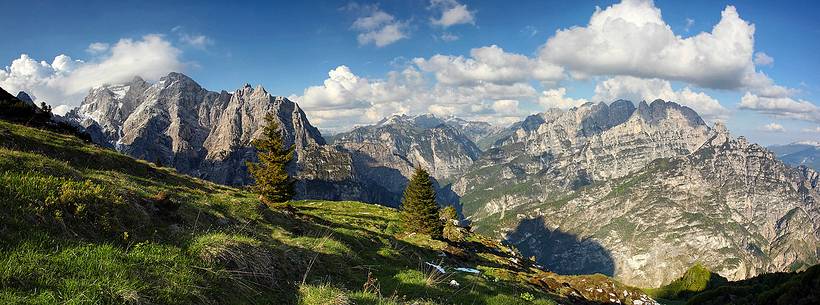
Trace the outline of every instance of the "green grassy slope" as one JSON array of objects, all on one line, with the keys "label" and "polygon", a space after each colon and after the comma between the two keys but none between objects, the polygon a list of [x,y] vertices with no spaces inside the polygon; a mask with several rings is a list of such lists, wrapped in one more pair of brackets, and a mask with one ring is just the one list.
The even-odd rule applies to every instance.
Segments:
[{"label": "green grassy slope", "polygon": [[648,293],[664,304],[738,304],[820,304],[820,265],[816,265],[807,269],[806,271],[798,272],[764,274],[744,280],[730,282],[699,264],[692,267],[680,278],[663,287],[652,289],[646,289]]},{"label": "green grassy slope", "polygon": [[[598,304],[607,302],[614,292],[623,303],[645,298],[642,292],[600,275],[584,276],[561,276],[541,270],[510,248],[476,234],[468,234],[464,242],[444,242],[417,235],[397,234],[397,212],[390,208],[354,202],[302,201],[292,203],[295,209],[261,204],[253,195],[241,189],[226,187],[181,175],[172,170],[87,144],[77,138],[0,121],[0,304],[423,304]],[[443,265],[447,272],[441,275],[425,262]],[[481,274],[454,271],[456,267],[477,268]]]},{"label": "green grassy slope", "polygon": [[715,273],[713,273],[701,264],[695,264],[686,271],[682,277],[662,287],[650,289],[645,289],[649,294],[658,299],[671,300],[681,300],[708,289],[714,288],[720,285],[726,284],[727,280],[723,277]]}]

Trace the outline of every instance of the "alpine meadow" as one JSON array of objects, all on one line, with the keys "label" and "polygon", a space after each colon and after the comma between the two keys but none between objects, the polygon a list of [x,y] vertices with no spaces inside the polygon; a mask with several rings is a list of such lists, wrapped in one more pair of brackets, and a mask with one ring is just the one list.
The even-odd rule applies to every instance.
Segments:
[{"label": "alpine meadow", "polygon": [[625,0],[556,1],[378,0],[351,1],[1,1],[0,63],[0,304],[68,304],[541,305],[820,304],[820,59],[815,53],[820,47],[820,2],[791,0],[777,2]]}]

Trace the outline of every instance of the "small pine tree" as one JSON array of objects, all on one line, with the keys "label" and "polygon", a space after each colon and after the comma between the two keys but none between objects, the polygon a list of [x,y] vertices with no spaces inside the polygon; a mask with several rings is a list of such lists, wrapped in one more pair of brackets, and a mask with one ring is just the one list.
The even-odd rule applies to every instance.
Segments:
[{"label": "small pine tree", "polygon": [[436,239],[440,239],[442,235],[442,223],[439,218],[438,207],[435,200],[436,194],[428,173],[423,169],[417,167],[404,193],[402,201],[400,218],[404,232],[414,232],[428,234]]},{"label": "small pine tree", "polygon": [[253,141],[253,145],[257,151],[258,163],[246,162],[249,172],[255,181],[251,188],[255,193],[259,194],[262,200],[269,203],[277,203],[286,202],[292,199],[295,193],[294,188],[294,181],[289,175],[286,168],[293,158],[293,146],[285,148],[284,140],[281,134],[277,118],[274,114],[268,113],[265,118],[267,125],[263,128],[262,135],[259,139]]}]

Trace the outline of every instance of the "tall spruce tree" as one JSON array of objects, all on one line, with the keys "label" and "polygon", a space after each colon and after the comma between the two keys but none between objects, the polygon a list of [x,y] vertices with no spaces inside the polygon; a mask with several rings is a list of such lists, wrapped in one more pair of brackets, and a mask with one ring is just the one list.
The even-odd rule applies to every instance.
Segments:
[{"label": "tall spruce tree", "polygon": [[277,203],[286,202],[292,199],[295,193],[294,188],[294,181],[289,175],[286,168],[293,158],[293,146],[285,148],[284,140],[281,133],[277,118],[273,113],[268,113],[265,118],[266,125],[263,129],[261,137],[253,141],[253,145],[257,151],[258,163],[246,162],[249,172],[255,181],[251,188],[255,193],[259,194],[262,200],[269,203]]},{"label": "tall spruce tree", "polygon": [[437,239],[440,239],[442,235],[442,223],[439,217],[438,207],[435,199],[436,195],[429,174],[423,169],[417,167],[404,193],[402,201],[400,219],[402,223],[402,227],[405,232],[414,232],[428,234]]}]

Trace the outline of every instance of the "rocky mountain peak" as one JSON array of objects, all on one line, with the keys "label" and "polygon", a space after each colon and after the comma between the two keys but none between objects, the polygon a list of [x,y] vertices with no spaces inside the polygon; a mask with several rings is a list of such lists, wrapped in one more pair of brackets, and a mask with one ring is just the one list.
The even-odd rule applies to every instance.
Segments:
[{"label": "rocky mountain peak", "polygon": [[710,144],[715,146],[720,145],[726,142],[731,139],[731,135],[725,125],[721,122],[716,122],[711,129],[712,137],[709,141]]},{"label": "rocky mountain peak", "polygon": [[16,98],[30,105],[35,105],[35,104],[32,97],[30,95],[23,91],[21,91],[17,94]]},{"label": "rocky mountain peak", "polygon": [[272,97],[261,85],[254,89],[249,84],[231,93],[226,91],[212,92],[203,88],[195,81],[182,73],[171,72],[152,85],[137,77],[126,83],[105,85],[92,89],[79,107],[65,116],[88,130],[99,130],[101,136],[91,137],[104,139],[100,143],[135,157],[151,161],[158,161],[174,167],[179,171],[225,184],[243,184],[249,181],[244,169],[244,161],[253,159],[255,155],[250,145],[253,138],[259,135],[266,113],[273,112],[279,119],[286,142],[296,144],[298,156],[303,147],[325,144],[318,130],[309,123],[303,111],[294,103],[282,97]]},{"label": "rocky mountain peak", "polygon": [[397,124],[408,123],[411,117],[405,114],[393,114],[378,121],[375,125],[380,126]]},{"label": "rocky mountain peak", "polygon": [[644,100],[640,103],[637,109],[637,113],[649,124],[654,124],[665,119],[682,119],[692,126],[706,125],[701,117],[695,111],[688,107],[669,101],[665,101],[661,99],[656,99],[651,104],[647,104]]}]

